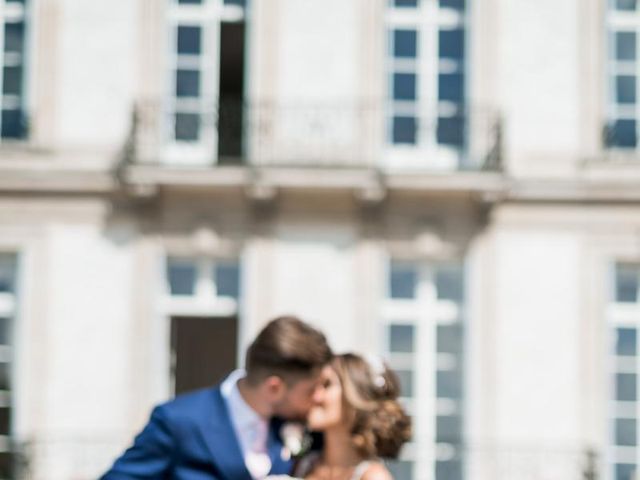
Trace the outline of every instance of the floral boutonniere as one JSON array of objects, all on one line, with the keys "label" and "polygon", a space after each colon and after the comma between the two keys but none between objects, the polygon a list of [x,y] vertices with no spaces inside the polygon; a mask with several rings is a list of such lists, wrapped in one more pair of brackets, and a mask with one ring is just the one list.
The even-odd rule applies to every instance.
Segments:
[{"label": "floral boutonniere", "polygon": [[287,460],[300,457],[306,453],[311,446],[312,441],[311,437],[305,427],[301,423],[288,422],[283,424],[280,430],[280,435],[283,442],[282,459]]}]

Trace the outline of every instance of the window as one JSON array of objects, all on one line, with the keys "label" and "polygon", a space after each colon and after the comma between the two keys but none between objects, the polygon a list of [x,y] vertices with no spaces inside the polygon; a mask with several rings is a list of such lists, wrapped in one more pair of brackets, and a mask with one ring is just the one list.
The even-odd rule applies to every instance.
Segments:
[{"label": "window", "polygon": [[[165,360],[168,368],[167,391],[173,394],[179,394],[209,385],[224,378],[230,370],[237,368],[240,359],[238,355],[238,334],[241,323],[241,264],[237,258],[216,258],[204,256],[175,256],[166,257],[164,274],[165,286],[162,301],[162,309],[170,325],[169,346]],[[215,361],[202,362],[202,358],[211,358]]]},{"label": "window", "polygon": [[414,160],[424,159],[424,149],[449,150],[458,152],[464,147],[466,134],[465,98],[466,16],[464,0],[389,0],[387,11],[388,44],[387,71],[389,99],[389,140],[394,156],[410,155],[410,148],[422,149],[422,154],[414,155]]},{"label": "window", "polygon": [[[415,439],[430,439],[428,443],[415,440],[409,444],[398,461],[388,463],[395,478],[409,480],[421,475],[446,480],[461,480],[463,476],[462,448],[463,444],[464,420],[463,410],[464,396],[464,269],[461,264],[429,264],[393,260],[388,264],[387,293],[383,309],[383,354],[400,379],[402,400],[413,418]],[[432,370],[425,370],[424,365],[433,365]],[[417,455],[428,450],[430,455]],[[436,458],[432,463],[424,458]]]},{"label": "window", "polygon": [[397,7],[417,7],[418,5],[418,0],[394,0],[394,6]]},{"label": "window", "polygon": [[232,299],[236,302],[240,297],[240,263],[234,259],[219,259],[180,257],[168,257],[167,262],[166,273],[167,289],[171,297],[187,299],[199,299],[205,302],[221,298]]},{"label": "window", "polygon": [[202,108],[200,82],[203,71],[202,44],[203,28],[199,25],[178,25],[176,31],[176,43],[177,63],[174,74],[175,86],[174,92],[175,106],[174,138],[178,141],[197,141],[200,137],[200,125],[202,118]]},{"label": "window", "polygon": [[[168,54],[169,68],[164,112],[168,112],[165,124],[166,154],[168,162],[198,163],[210,163],[230,151],[237,156],[242,145],[237,129],[243,124],[235,120],[242,117],[234,109],[240,108],[243,88],[245,0],[166,0],[169,4],[168,12],[170,47]],[[232,128],[232,135],[222,135]],[[229,144],[229,136],[233,136],[233,145]],[[227,113],[230,108],[234,111],[232,116]],[[231,97],[233,105],[228,105]]]},{"label": "window", "polygon": [[640,279],[638,273],[638,265],[622,263],[618,263],[616,266],[616,277],[615,298],[616,302],[625,303],[630,303],[635,304],[638,300],[638,289],[640,285]]},{"label": "window", "polygon": [[400,480],[404,480],[414,478],[414,466],[412,462],[400,460],[398,461],[389,462],[387,466],[388,466],[393,478]]},{"label": "window", "polygon": [[171,258],[168,263],[167,274],[171,295],[178,296],[186,295],[187,296],[195,295],[195,285],[197,273],[195,261],[188,259]]},{"label": "window", "polygon": [[609,88],[607,130],[606,142],[609,147],[627,149],[635,149],[638,145],[638,87],[639,83],[638,42],[640,31],[640,18],[637,13],[637,0],[610,0],[608,19],[608,36],[609,40],[608,67]]},{"label": "window", "polygon": [[417,279],[417,272],[412,264],[393,262],[390,267],[389,287],[390,297],[393,299],[415,299]]},{"label": "window", "polygon": [[240,276],[239,263],[232,261],[226,261],[224,262],[218,262],[214,269],[214,275],[216,286],[217,295],[237,299],[240,297]]},{"label": "window", "polygon": [[614,279],[608,319],[611,333],[610,372],[611,384],[609,417],[610,433],[609,438],[611,462],[609,466],[610,477],[614,480],[623,480],[635,478],[640,457],[638,423],[639,414],[638,379],[639,364],[638,331],[640,315],[640,299],[638,295],[638,289],[640,282],[640,264],[619,262],[613,269]]},{"label": "window", "polygon": [[0,54],[0,105],[1,109],[0,118],[0,139],[20,139],[26,135],[26,120],[24,110],[25,97],[24,88],[25,50],[26,16],[25,10],[26,2],[11,0],[0,0]]},{"label": "window", "polygon": [[17,312],[17,255],[10,253],[0,253],[0,478],[13,478],[14,463],[11,450],[12,420],[12,391],[14,386],[12,377],[13,339],[13,327]]}]

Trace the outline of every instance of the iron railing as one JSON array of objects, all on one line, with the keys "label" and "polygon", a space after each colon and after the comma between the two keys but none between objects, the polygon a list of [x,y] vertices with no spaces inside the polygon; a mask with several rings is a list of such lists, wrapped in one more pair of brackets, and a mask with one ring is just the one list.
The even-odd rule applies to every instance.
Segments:
[{"label": "iron railing", "polygon": [[94,480],[107,470],[115,459],[131,441],[128,434],[106,436],[72,435],[57,435],[41,437],[27,441],[21,444],[10,476],[4,477],[0,476],[0,480]]},{"label": "iron railing", "polygon": [[142,102],[137,105],[133,116],[131,162],[179,165],[247,165],[262,166],[331,167],[402,168],[451,171],[462,170],[501,170],[502,125],[498,113],[487,109],[469,109],[448,115],[432,115],[424,113],[394,116],[382,103],[306,104],[289,105],[272,102],[224,102],[191,110],[170,108],[158,102]]}]

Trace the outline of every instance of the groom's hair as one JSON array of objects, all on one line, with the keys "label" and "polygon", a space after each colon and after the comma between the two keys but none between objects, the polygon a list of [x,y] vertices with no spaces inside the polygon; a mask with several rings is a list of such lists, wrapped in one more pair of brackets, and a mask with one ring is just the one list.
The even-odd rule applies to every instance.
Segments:
[{"label": "groom's hair", "polygon": [[330,362],[333,356],[324,334],[312,327],[295,316],[281,316],[269,322],[261,331],[247,350],[246,359],[247,381],[254,386],[270,376],[280,376],[289,386],[311,375]]}]

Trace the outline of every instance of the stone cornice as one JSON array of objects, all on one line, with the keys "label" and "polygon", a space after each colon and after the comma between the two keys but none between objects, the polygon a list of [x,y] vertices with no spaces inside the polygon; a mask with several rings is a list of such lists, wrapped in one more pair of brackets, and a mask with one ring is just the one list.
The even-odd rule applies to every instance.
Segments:
[{"label": "stone cornice", "polygon": [[107,161],[56,161],[14,159],[0,160],[0,193],[108,194],[124,190],[132,195],[153,196],[161,189],[202,190],[238,189],[247,192],[276,192],[282,190],[325,192],[352,191],[364,198],[384,198],[389,194],[413,194],[443,197],[471,197],[482,203],[510,202],[607,203],[640,203],[640,177],[626,175],[617,177],[586,176],[568,179],[551,178],[519,179],[511,178],[498,172],[401,172],[391,173],[373,169],[292,167],[254,167],[234,166],[181,168],[153,165],[134,165],[118,170]]}]

